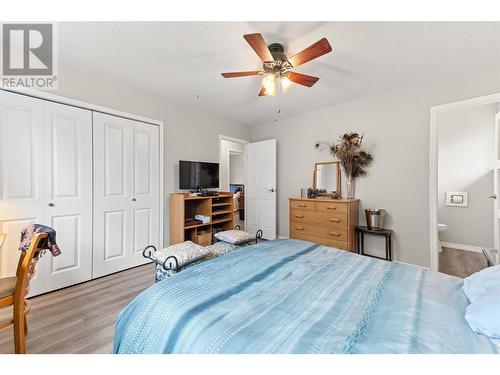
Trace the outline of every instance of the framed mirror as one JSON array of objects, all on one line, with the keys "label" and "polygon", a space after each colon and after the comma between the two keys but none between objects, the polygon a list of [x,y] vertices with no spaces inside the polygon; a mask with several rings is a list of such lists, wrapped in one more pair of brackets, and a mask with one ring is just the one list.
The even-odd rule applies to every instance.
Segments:
[{"label": "framed mirror", "polygon": [[340,162],[317,162],[315,166],[313,174],[313,189],[324,189],[328,192],[328,196],[333,191],[337,192],[340,196],[341,192],[341,179]]}]

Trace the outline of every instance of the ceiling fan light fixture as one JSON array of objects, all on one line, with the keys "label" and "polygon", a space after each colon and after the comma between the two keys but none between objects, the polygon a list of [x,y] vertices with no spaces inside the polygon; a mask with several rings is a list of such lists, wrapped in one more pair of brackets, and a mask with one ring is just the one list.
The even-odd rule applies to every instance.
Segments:
[{"label": "ceiling fan light fixture", "polygon": [[282,76],[280,80],[282,91],[285,93],[287,93],[291,87],[291,80],[286,76]]},{"label": "ceiling fan light fixture", "polygon": [[276,92],[276,78],[274,74],[269,74],[264,77],[262,81],[262,87],[263,87],[265,91],[265,95],[272,96],[274,96]]}]

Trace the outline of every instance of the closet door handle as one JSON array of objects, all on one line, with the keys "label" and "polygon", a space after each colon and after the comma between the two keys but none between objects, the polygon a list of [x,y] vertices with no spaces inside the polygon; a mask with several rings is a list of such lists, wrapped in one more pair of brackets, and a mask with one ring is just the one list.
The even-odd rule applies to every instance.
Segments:
[{"label": "closet door handle", "polygon": [[51,207],[55,207],[55,204],[53,203],[48,203],[48,206]]},{"label": "closet door handle", "polygon": [[330,222],[340,222],[340,219],[336,218],[337,219],[333,218],[328,220],[332,221]]},{"label": "closet door handle", "polygon": [[330,235],[338,237],[340,236],[340,233],[336,232],[330,232]]}]

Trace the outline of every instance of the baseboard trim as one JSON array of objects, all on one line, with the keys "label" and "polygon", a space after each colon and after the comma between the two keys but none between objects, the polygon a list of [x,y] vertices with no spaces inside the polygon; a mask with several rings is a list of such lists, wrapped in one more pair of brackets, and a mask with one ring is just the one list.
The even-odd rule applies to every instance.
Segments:
[{"label": "baseboard trim", "polygon": [[450,248],[458,250],[470,251],[473,252],[482,253],[482,251],[484,247],[473,246],[469,245],[461,244],[454,243],[441,241],[441,246],[443,247]]},{"label": "baseboard trim", "polygon": [[277,236],[278,239],[289,239],[289,237],[287,236]]}]

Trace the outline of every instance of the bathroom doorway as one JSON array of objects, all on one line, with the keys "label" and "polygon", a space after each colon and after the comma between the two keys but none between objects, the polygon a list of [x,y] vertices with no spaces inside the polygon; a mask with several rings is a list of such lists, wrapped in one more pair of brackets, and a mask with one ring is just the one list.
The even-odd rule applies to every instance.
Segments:
[{"label": "bathroom doorway", "polygon": [[[431,203],[434,202],[431,212],[431,221],[436,224],[431,229],[431,263],[434,270],[460,277],[465,277],[486,267],[487,261],[482,249],[498,249],[498,206],[495,193],[498,183],[498,171],[500,167],[498,147],[499,142],[496,117],[500,110],[500,97],[495,99],[490,96],[490,101],[481,101],[473,100],[449,104],[431,112],[431,138],[435,135],[434,152],[431,141],[431,169],[435,165],[435,179],[431,178]],[[434,244],[432,240],[434,234]]]}]

